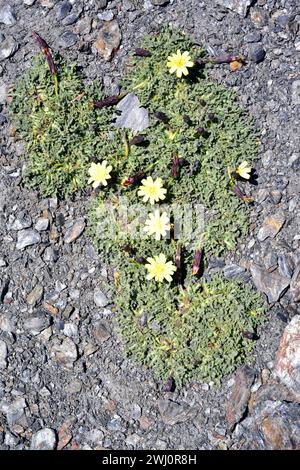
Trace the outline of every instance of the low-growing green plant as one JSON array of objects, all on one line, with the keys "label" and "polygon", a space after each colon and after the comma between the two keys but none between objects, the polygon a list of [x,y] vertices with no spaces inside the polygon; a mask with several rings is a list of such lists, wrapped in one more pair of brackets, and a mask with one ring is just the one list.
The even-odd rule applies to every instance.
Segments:
[{"label": "low-growing green plant", "polygon": [[13,91],[13,100],[11,106],[12,115],[17,131],[17,135],[26,143],[26,165],[24,173],[24,178],[27,185],[39,191],[46,196],[52,195],[67,196],[87,186],[87,173],[90,162],[94,155],[97,147],[101,145],[103,132],[105,133],[111,117],[111,111],[107,109],[96,111],[92,106],[93,101],[103,97],[101,86],[95,83],[93,87],[85,86],[80,75],[75,66],[67,65],[58,55],[54,56],[58,74],[58,91],[56,95],[52,75],[42,55],[41,53],[35,59],[33,65],[22,78],[18,80]]},{"label": "low-growing green plant", "polygon": [[[107,287],[115,295],[116,319],[128,355],[140,363],[152,368],[157,377],[166,380],[169,376],[181,385],[193,379],[220,382],[221,378],[246,360],[253,346],[251,336],[264,317],[261,297],[245,284],[203,274],[209,258],[233,249],[248,230],[249,200],[238,184],[250,178],[252,161],[257,153],[257,134],[251,120],[239,106],[235,94],[209,78],[210,61],[205,53],[182,33],[167,28],[160,34],[146,37],[129,62],[120,95],[104,98],[100,86],[85,87],[75,67],[69,66],[56,56],[54,64],[44,41],[38,38],[50,69],[40,57],[16,87],[12,107],[19,134],[26,142],[27,153],[26,182],[46,194],[68,195],[89,185],[94,187],[90,213],[90,233],[100,254],[114,269],[114,284]],[[149,113],[150,126],[140,134],[116,128],[114,122],[118,114],[114,107],[129,92],[135,93]]]},{"label": "low-growing green plant", "polygon": [[218,385],[223,376],[233,372],[238,365],[243,363],[253,348],[253,342],[247,338],[247,333],[253,333],[264,318],[261,297],[248,286],[241,282],[225,280],[217,276],[189,284],[186,289],[179,289],[175,286],[166,288],[165,284],[146,283],[134,266],[126,265],[126,270],[123,267],[116,298],[117,321],[125,343],[126,352],[129,357],[153,369],[157,378],[165,381],[171,376],[179,386],[192,380],[213,381]]}]

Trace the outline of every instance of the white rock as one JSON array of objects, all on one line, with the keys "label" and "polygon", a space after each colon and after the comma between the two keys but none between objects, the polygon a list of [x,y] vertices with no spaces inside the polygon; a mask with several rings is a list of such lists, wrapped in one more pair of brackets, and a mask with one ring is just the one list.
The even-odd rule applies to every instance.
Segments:
[{"label": "white rock", "polygon": [[5,369],[7,366],[7,347],[6,343],[2,340],[0,340],[0,369]]},{"label": "white rock", "polygon": [[49,428],[43,428],[33,435],[31,442],[30,449],[33,450],[54,450],[56,447],[57,440],[55,431],[53,429]]}]

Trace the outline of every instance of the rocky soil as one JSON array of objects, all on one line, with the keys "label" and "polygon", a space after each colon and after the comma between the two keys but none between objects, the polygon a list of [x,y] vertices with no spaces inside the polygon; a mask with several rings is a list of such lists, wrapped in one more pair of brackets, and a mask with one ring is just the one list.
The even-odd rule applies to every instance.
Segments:
[{"label": "rocky soil", "polygon": [[[300,229],[300,195],[299,191],[300,149],[299,119],[300,111],[300,10],[298,0],[119,0],[0,0],[0,112],[1,138],[0,161],[0,449],[285,449],[300,448]],[[258,184],[251,189],[255,202],[252,212],[251,233],[234,255],[216,261],[215,270],[222,270],[227,277],[241,276],[264,293],[269,306],[267,323],[260,329],[253,362],[225,379],[219,390],[212,383],[192,384],[182,390],[165,393],[163,385],[155,382],[150,372],[124,360],[121,341],[112,323],[112,302],[102,291],[102,283],[107,277],[107,270],[95,252],[86,232],[88,200],[83,194],[71,200],[43,199],[22,185],[23,144],[15,140],[8,113],[9,87],[30,65],[30,60],[37,50],[31,31],[39,32],[55,50],[82,67],[87,80],[102,78],[107,94],[116,93],[130,50],[144,34],[159,31],[164,22],[180,27],[213,55],[233,52],[245,54],[247,64],[234,74],[226,65],[216,66],[211,73],[216,80],[237,91],[241,103],[253,116],[261,132],[261,144],[257,164]]]}]

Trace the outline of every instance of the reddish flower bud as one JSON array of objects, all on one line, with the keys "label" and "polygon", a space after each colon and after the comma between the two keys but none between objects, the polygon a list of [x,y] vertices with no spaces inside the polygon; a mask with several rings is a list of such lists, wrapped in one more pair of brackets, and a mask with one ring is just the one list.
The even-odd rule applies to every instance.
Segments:
[{"label": "reddish flower bud", "polygon": [[171,176],[175,178],[177,177],[179,168],[179,157],[175,154],[174,153],[172,163]]},{"label": "reddish flower bud", "polygon": [[137,174],[131,177],[127,177],[122,179],[121,184],[126,187],[135,183],[139,181],[143,178],[145,174],[143,173],[137,173]]},{"label": "reddish flower bud", "polygon": [[237,185],[235,185],[230,188],[233,193],[238,197],[243,200],[243,201],[248,203],[253,202],[253,198],[244,194],[241,190]]},{"label": "reddish flower bud", "polygon": [[254,341],[259,339],[256,333],[247,331],[243,331],[245,332],[242,332],[243,337],[250,340],[254,340]]},{"label": "reddish flower bud", "polygon": [[167,123],[169,122],[169,118],[165,113],[161,112],[155,112],[154,115],[157,119],[163,121],[161,122]]},{"label": "reddish flower bud", "polygon": [[199,273],[202,256],[202,251],[198,249],[198,250],[195,251],[194,261],[192,269],[192,275],[197,275]]},{"label": "reddish flower bud", "polygon": [[129,145],[141,145],[139,144],[145,143],[146,137],[144,134],[142,134],[135,136],[129,143]]},{"label": "reddish flower bud", "polygon": [[49,46],[46,42],[39,34],[34,31],[32,33],[33,36],[36,40],[47,61],[50,71],[53,75],[57,75],[57,70],[52,57]]},{"label": "reddish flower bud", "polygon": [[136,48],[134,53],[136,56],[143,57],[149,57],[153,54],[150,51],[142,48]]},{"label": "reddish flower bud", "polygon": [[174,377],[169,377],[163,388],[163,391],[166,392],[174,392],[176,387],[175,382],[173,378]]},{"label": "reddish flower bud", "polygon": [[108,107],[116,105],[119,101],[121,99],[120,96],[114,95],[107,97],[102,100],[98,101],[93,101],[93,106],[96,108],[101,109],[105,107]]},{"label": "reddish flower bud", "polygon": [[192,123],[192,122],[191,118],[187,115],[183,115],[183,119],[186,124],[190,126]]}]

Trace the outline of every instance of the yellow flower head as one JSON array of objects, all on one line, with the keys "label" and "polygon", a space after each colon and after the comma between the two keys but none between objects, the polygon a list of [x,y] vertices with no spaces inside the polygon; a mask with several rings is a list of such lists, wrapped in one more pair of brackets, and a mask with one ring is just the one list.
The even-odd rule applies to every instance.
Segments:
[{"label": "yellow flower head", "polygon": [[165,197],[167,190],[162,187],[162,178],[158,178],[154,181],[150,176],[141,181],[142,185],[138,191],[138,195],[143,197],[143,202],[147,202],[149,200],[150,204],[152,205],[160,200],[166,199],[165,198]]},{"label": "yellow flower head", "polygon": [[236,173],[241,177],[244,179],[250,179],[251,169],[247,161],[243,161],[238,167],[236,170]]},{"label": "yellow flower head", "polygon": [[193,67],[194,63],[191,59],[189,52],[186,51],[182,53],[178,49],[176,54],[174,53],[169,56],[168,57],[167,67],[171,70],[168,71],[171,73],[175,73],[176,71],[176,76],[181,79],[182,75],[187,76],[189,72],[188,71],[188,67]]},{"label": "yellow flower head", "polygon": [[103,161],[102,163],[91,163],[91,165],[88,171],[90,176],[89,181],[88,179],[88,184],[92,184],[93,188],[97,188],[101,183],[103,186],[107,186],[107,180],[111,178],[110,173],[112,169],[112,166],[105,166],[107,165],[107,161]]},{"label": "yellow flower head", "polygon": [[162,282],[164,279],[171,283],[172,277],[176,269],[175,265],[170,261],[167,262],[165,255],[161,253],[153,258],[147,258],[148,264],[144,265],[149,272],[146,277],[147,280],[150,280],[154,278],[157,282]]},{"label": "yellow flower head", "polygon": [[146,221],[146,228],[145,226],[143,230],[147,232],[149,236],[155,234],[155,239],[158,240],[165,236],[170,229],[170,223],[169,217],[168,217],[166,212],[160,213],[159,209],[156,209],[154,213],[148,213],[149,217]]}]

